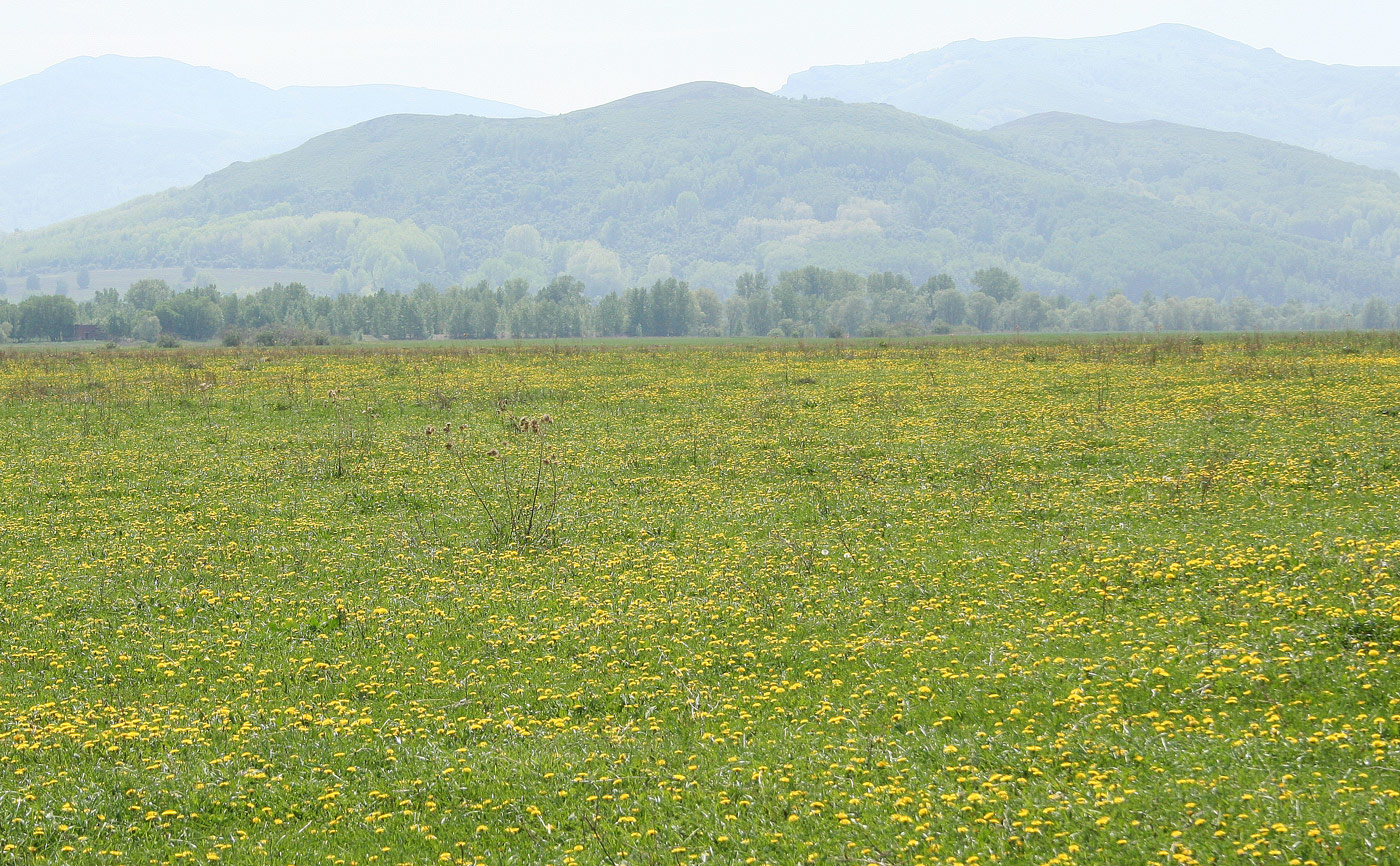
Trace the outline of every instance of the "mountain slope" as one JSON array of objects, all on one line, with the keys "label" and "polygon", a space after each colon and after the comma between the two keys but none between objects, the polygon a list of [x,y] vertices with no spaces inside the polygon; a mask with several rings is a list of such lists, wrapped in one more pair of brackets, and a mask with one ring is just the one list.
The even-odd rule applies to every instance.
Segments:
[{"label": "mountain slope", "polygon": [[[84,267],[309,267],[340,272],[343,288],[410,287],[423,277],[442,282],[467,276],[545,278],[566,270],[598,292],[671,273],[724,291],[742,268],[779,270],[806,265],[900,271],[918,277],[945,270],[964,280],[979,266],[1010,266],[1028,287],[1080,295],[1117,291],[1314,300],[1400,294],[1393,258],[1241,219],[1216,207],[1182,206],[1087,171],[1069,171],[1025,130],[976,133],[884,106],[791,100],[728,85],[696,83],[558,117],[516,120],[393,115],[327,134],[280,156],[231,166],[191,187],[141,199],[107,212],[0,239],[0,268],[11,274]],[[1390,213],[1400,211],[1400,197],[1371,189]],[[1261,164],[1290,148],[1263,142]],[[1344,175],[1359,169],[1319,157]],[[1308,206],[1331,207],[1343,196]]]},{"label": "mountain slope", "polygon": [[159,58],[77,57],[30,77],[0,86],[0,226],[31,228],[117,204],[136,196],[190,183],[234,161],[264,157],[293,147],[313,136],[379,116],[404,112],[512,117],[533,116],[537,112],[448,92],[391,86],[267,88],[227,73]]},{"label": "mountain slope", "polygon": [[1153,119],[1253,135],[1310,148],[1345,160],[1400,171],[1400,69],[1333,66],[1291,59],[1181,25],[1161,25],[1115,36],[1075,39],[1014,38],[987,42],[968,40],[893,61],[855,66],[818,67],[792,76],[778,94],[791,97],[832,97],[851,102],[880,102],[976,130],[1042,112],[1065,112],[1121,122]]},{"label": "mountain slope", "polygon": [[1241,134],[1219,132],[1157,121],[1117,124],[1076,115],[1048,113],[1017,120],[987,132],[1010,158],[1096,186],[1112,188],[1295,235],[1333,242],[1392,260],[1400,255],[1400,174],[1340,161],[1313,151]]}]

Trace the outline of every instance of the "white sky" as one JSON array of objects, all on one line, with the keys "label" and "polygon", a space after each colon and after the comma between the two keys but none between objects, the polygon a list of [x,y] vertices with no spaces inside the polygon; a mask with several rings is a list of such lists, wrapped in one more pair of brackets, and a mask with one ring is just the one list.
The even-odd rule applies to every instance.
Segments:
[{"label": "white sky", "polygon": [[161,56],[229,71],[269,86],[386,83],[439,88],[556,113],[693,80],[717,80],[775,90],[794,72],[818,65],[893,59],[965,38],[992,39],[1014,36],[1075,37],[1123,32],[1165,22],[1188,24],[1289,56],[1329,63],[1400,66],[1400,4],[1392,0],[973,0],[726,0],[680,3],[663,0],[495,0],[131,0],[2,0],[0,9],[0,83],[29,75],[72,56],[107,54]]}]

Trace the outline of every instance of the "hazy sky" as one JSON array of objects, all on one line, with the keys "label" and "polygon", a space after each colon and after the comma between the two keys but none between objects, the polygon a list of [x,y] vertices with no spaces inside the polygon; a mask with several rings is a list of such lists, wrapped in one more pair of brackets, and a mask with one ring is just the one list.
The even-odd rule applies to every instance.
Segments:
[{"label": "hazy sky", "polygon": [[1400,66],[1400,3],[1383,0],[1035,0],[801,0],[714,0],[679,4],[644,0],[497,0],[491,3],[445,0],[123,0],[6,0],[0,4],[0,83],[26,76],[71,56],[106,54],[167,57],[222,69],[274,87],[296,84],[394,83],[451,90],[555,113],[692,80],[713,79],[774,90],[791,74],[815,65],[888,60],[967,38],[990,39],[1022,35],[1069,37],[1115,33],[1165,22],[1189,24],[1290,56],[1330,63]]}]

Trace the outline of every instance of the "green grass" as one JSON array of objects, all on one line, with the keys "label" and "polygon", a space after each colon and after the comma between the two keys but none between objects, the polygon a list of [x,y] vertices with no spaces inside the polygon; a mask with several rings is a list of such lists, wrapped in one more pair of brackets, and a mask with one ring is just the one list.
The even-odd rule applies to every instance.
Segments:
[{"label": "green grass", "polygon": [[[727,863],[990,863],[1392,862],[1400,804],[1400,712],[1395,664],[1400,647],[1400,357],[1393,334],[1330,336],[977,341],[462,346],[0,354],[0,842],[0,863]],[[561,480],[555,530],[500,544],[480,508],[549,490],[552,472]],[[537,437],[511,421],[553,416]]]}]

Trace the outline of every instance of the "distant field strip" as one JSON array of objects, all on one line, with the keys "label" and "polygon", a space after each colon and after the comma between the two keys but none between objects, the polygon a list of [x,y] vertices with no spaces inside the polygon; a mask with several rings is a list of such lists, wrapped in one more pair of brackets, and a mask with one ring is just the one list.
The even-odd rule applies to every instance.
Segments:
[{"label": "distant field strip", "polygon": [[1395,863],[1400,857],[1400,342],[1394,334],[1309,337],[978,342],[387,348],[374,350],[160,350],[0,353],[0,864],[797,863]]}]

